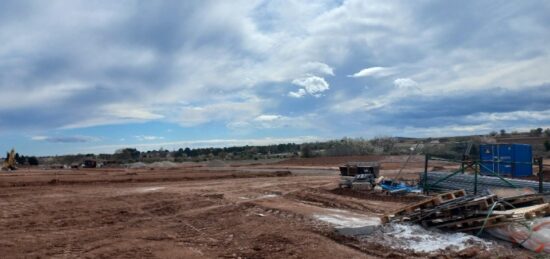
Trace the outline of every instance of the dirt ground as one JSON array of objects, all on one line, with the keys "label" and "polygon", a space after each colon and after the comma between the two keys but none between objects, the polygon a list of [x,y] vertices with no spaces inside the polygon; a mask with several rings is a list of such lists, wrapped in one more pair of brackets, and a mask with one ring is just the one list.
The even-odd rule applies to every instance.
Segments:
[{"label": "dirt ground", "polygon": [[343,191],[336,189],[339,177],[335,169],[318,170],[305,166],[335,166],[333,164],[292,161],[269,165],[245,166],[216,168],[183,166],[170,168],[59,170],[22,170],[0,174],[0,258],[377,258],[476,257],[530,257],[529,253],[514,247],[487,250],[477,249],[459,252],[442,251],[430,254],[401,250],[340,235],[335,230],[334,225],[323,218],[351,218],[361,221],[378,220],[378,216],[419,200],[414,197],[394,197],[379,195],[363,196],[352,191]]}]

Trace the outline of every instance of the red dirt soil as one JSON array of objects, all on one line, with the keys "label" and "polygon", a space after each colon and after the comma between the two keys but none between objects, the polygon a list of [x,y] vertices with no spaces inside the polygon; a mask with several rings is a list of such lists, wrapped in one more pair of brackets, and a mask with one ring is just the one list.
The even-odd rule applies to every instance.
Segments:
[{"label": "red dirt soil", "polygon": [[[407,257],[420,259],[427,256],[364,243],[336,235],[333,226],[316,219],[315,215],[336,211],[374,217],[407,205],[415,200],[396,198],[371,198],[335,191],[339,178],[338,173],[325,170],[317,174],[311,173],[286,175],[272,171],[254,171],[253,166],[247,169],[234,167],[230,170],[211,169],[201,170],[193,168],[149,169],[39,170],[27,170],[0,174],[0,258],[39,258],[43,257],[84,258],[353,258]],[[523,250],[515,249],[492,254],[501,257]],[[357,158],[338,159],[333,161],[353,161]],[[442,251],[439,256],[450,255]],[[484,255],[478,251],[473,256]]]}]

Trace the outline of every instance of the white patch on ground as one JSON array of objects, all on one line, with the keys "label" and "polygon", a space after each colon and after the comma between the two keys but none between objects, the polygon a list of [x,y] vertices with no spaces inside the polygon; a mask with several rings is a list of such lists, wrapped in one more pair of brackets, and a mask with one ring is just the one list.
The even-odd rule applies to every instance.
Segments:
[{"label": "white patch on ground", "polygon": [[379,217],[371,217],[342,210],[328,209],[329,213],[317,214],[312,215],[315,219],[329,223],[333,225],[337,228],[358,228],[367,226],[371,226],[380,225],[381,221]]},{"label": "white patch on ground", "polygon": [[258,197],[257,199],[262,199],[271,198],[278,197],[278,195],[274,194],[266,194],[268,195],[263,195]]},{"label": "white patch on ground", "polygon": [[158,191],[166,188],[164,187],[146,187],[142,188],[138,188],[137,192],[151,192]]},{"label": "white patch on ground", "polygon": [[405,249],[409,249],[418,252],[428,253],[447,249],[455,251],[459,251],[472,246],[488,247],[492,245],[492,243],[471,235],[460,233],[446,233],[427,230],[418,225],[392,224],[389,231],[385,231],[384,236],[381,241],[388,241],[388,242],[392,248]]},{"label": "white patch on ground", "polygon": [[266,199],[278,197],[280,195],[272,194],[265,194],[267,195],[255,196],[257,197],[251,196],[253,197],[247,197],[243,196],[239,197],[239,199],[246,200],[255,200]]}]

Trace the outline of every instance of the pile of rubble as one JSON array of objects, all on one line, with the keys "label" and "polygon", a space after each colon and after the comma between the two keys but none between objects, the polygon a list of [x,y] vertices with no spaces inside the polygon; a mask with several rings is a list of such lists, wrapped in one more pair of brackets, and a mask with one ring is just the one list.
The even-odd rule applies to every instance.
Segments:
[{"label": "pile of rubble", "polygon": [[382,222],[409,222],[421,224],[425,227],[436,228],[444,230],[463,231],[471,231],[485,229],[515,222],[525,221],[534,218],[550,215],[550,204],[546,203],[542,195],[536,194],[530,194],[508,197],[500,197],[495,194],[481,195],[467,195],[464,190],[458,190],[437,195],[384,216]]},{"label": "pile of rubble", "polygon": [[[468,195],[463,189],[439,194],[386,215],[382,219],[382,223],[397,222],[409,222],[419,224],[427,228],[434,228],[446,231],[475,232],[479,235],[484,230],[497,237],[510,241],[519,243],[534,251],[543,251],[550,252],[550,247],[546,248],[545,244],[550,242],[550,236],[546,237],[550,232],[550,218],[544,218],[550,215],[550,204],[545,202],[543,195],[537,194],[531,189],[526,189],[511,191],[497,189],[484,195]],[[538,235],[543,237],[533,238]]]}]

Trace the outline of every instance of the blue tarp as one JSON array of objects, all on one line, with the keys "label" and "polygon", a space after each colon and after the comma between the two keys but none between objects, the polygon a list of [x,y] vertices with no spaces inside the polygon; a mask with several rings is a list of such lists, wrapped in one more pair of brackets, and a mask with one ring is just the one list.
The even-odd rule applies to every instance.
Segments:
[{"label": "blue tarp", "polygon": [[409,186],[404,183],[394,184],[396,183],[390,182],[379,183],[383,190],[386,190],[390,192],[414,192],[414,193],[418,192],[418,193],[422,191],[418,186]]}]

